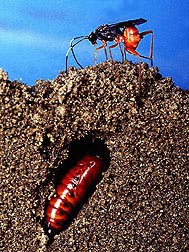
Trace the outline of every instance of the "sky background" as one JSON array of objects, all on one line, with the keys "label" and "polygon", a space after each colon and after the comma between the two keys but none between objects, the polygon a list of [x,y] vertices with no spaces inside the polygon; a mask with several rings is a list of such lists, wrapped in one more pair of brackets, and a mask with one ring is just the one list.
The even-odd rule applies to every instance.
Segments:
[{"label": "sky background", "polygon": [[[148,22],[137,27],[140,31],[144,31],[149,29],[153,30],[155,35],[154,54],[154,66],[158,67],[163,77],[171,76],[176,85],[184,89],[189,89],[189,0],[163,0],[165,1],[153,0],[146,1],[144,0],[94,0],[85,1],[81,0],[55,0],[51,1],[39,0],[34,1],[16,0],[1,0],[0,11],[0,67],[4,69],[8,73],[10,80],[20,80],[29,85],[34,85],[36,80],[41,79],[52,79],[56,77],[61,70],[65,70],[65,55],[69,47],[69,41],[74,37],[82,35],[88,35],[101,24],[114,23],[139,18],[146,18]],[[80,63],[84,66],[93,64],[94,60],[94,46],[88,41],[84,41],[75,47],[75,52]],[[141,42],[137,50],[141,55],[149,55],[150,35],[147,35]],[[116,60],[121,60],[120,54],[118,50],[114,48],[113,55]],[[98,53],[98,62],[106,60],[104,56],[103,51]],[[128,56],[127,59],[137,63],[137,58],[133,56]],[[74,61],[70,53],[69,66],[74,65]]]}]

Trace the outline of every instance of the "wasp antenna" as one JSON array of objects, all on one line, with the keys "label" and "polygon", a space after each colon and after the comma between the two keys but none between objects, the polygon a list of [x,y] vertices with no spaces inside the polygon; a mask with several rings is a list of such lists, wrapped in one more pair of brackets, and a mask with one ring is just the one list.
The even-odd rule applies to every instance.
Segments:
[{"label": "wasp antenna", "polygon": [[82,68],[84,68],[82,66],[78,61],[74,52],[73,48],[71,48],[72,53],[75,60],[78,65]]},{"label": "wasp antenna", "polygon": [[[70,46],[66,54],[66,71],[67,73],[68,65],[68,58],[70,51],[71,51],[76,62],[81,68],[83,68],[82,66],[78,61],[74,52],[73,47],[74,47],[82,41],[89,38],[87,37],[89,36],[78,36],[80,37],[76,37],[72,39],[71,38],[70,45]],[[79,39],[80,39],[79,41],[75,42],[75,44],[72,43],[76,40]]]},{"label": "wasp antenna", "polygon": [[71,45],[71,42],[75,41],[73,40],[82,39],[88,39],[88,36],[77,36],[79,37],[74,37],[76,38],[71,39],[70,43]]}]

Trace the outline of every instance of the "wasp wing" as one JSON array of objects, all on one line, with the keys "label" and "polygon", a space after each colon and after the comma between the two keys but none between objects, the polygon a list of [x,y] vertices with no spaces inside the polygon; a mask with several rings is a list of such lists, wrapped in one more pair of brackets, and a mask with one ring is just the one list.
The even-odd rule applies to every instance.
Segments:
[{"label": "wasp wing", "polygon": [[117,25],[117,27],[122,28],[129,27],[142,24],[148,21],[142,18],[138,18],[140,19],[131,20],[120,22],[114,25]]},{"label": "wasp wing", "polygon": [[97,34],[98,39],[108,41],[112,41],[119,35],[117,34],[122,34],[121,30],[120,29],[117,25],[117,24],[107,24],[99,26],[95,31],[96,36]]}]

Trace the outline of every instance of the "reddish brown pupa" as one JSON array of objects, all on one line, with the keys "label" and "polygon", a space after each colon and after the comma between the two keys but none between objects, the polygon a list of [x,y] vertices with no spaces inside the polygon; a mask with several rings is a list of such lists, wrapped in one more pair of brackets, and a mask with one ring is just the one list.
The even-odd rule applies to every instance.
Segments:
[{"label": "reddish brown pupa", "polygon": [[49,202],[47,208],[45,212],[45,221],[47,228],[46,233],[50,236],[55,233],[61,231],[67,223],[68,220],[73,211],[85,198],[88,193],[92,188],[102,173],[103,169],[103,164],[102,159],[97,156],[87,154],[75,164],[62,179],[60,183],[56,189],[56,196],[52,197]]}]

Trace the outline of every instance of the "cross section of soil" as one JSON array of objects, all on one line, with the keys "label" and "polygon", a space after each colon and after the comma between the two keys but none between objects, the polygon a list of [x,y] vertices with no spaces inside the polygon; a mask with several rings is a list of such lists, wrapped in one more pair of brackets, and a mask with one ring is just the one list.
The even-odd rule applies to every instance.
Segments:
[{"label": "cross section of soil", "polygon": [[[98,251],[120,252],[124,251],[159,252],[189,252],[189,205],[188,201],[189,185],[189,92],[177,88],[170,78],[162,78],[157,68],[149,68],[147,64],[142,63],[142,81],[138,81],[138,66],[128,62],[121,63],[108,61],[98,65],[80,70],[71,67],[67,73],[62,72],[52,81],[37,81],[35,86],[28,86],[16,81],[10,82],[5,72],[0,71],[0,162],[1,184],[1,246],[4,252],[45,252],[72,251],[93,252]],[[71,158],[73,149],[76,154],[84,149],[83,145],[73,147],[75,142],[79,143],[86,140],[92,144],[96,141],[96,149],[101,152],[100,142],[104,144],[109,153],[109,164],[107,169],[91,194],[66,228],[54,237],[54,241],[48,243],[48,238],[45,234],[42,222],[47,201],[55,192],[55,188],[66,168],[62,164]],[[88,150],[85,148],[86,155]]]}]

